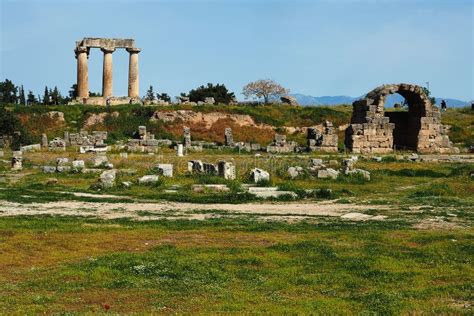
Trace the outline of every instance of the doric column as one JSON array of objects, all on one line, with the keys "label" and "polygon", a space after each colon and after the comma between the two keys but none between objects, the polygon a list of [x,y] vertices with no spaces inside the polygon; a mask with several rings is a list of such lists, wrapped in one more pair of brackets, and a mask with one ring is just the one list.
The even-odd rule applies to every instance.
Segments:
[{"label": "doric column", "polygon": [[129,69],[128,92],[128,97],[133,98],[139,98],[139,75],[138,70],[138,53],[142,50],[138,48],[126,48],[130,55],[129,58]]},{"label": "doric column", "polygon": [[115,48],[101,48],[102,52],[104,53],[103,66],[102,96],[104,97],[108,97],[112,96],[113,82],[112,58],[112,54],[115,50]]},{"label": "doric column", "polygon": [[89,98],[88,71],[88,51],[87,47],[78,47],[75,49],[75,53],[77,61],[77,84],[78,98]]}]

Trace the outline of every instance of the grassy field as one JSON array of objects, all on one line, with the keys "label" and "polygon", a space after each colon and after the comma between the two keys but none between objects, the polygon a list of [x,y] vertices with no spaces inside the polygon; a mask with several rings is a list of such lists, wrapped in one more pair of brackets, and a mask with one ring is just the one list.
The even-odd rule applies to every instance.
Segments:
[{"label": "grassy field", "polygon": [[[124,159],[115,149],[107,154],[109,161],[119,170],[116,188],[98,190],[95,186],[99,175],[69,172],[44,174],[39,166],[56,164],[56,158],[83,159],[88,167],[93,154],[79,154],[75,148],[59,153],[45,151],[24,153],[22,172],[10,171],[11,152],[6,150],[0,164],[0,314],[90,314],[94,313],[133,314],[214,314],[218,313],[301,314],[353,314],[376,315],[417,314],[473,314],[474,285],[473,257],[474,167],[473,163],[435,162],[398,160],[395,155],[386,155],[380,163],[369,157],[360,157],[355,167],[371,172],[370,182],[360,177],[342,175],[335,180],[317,179],[307,171],[293,181],[286,173],[289,166],[308,166],[310,158],[322,158],[328,166],[339,170],[344,154],[265,155],[258,156],[227,150],[208,150],[179,157],[168,147],[153,155],[131,153]],[[269,106],[265,107],[228,107],[219,110],[250,114],[259,122],[280,126],[318,123],[329,116],[342,125],[350,115],[350,107],[302,109]],[[54,110],[65,111],[66,124],[59,126],[53,122],[23,121],[24,127],[34,123],[37,128],[34,133],[47,132],[49,136],[60,136],[62,129],[78,130],[88,112],[99,112],[102,108],[74,107],[18,108],[13,109],[18,116]],[[148,125],[148,115],[155,110],[128,106],[119,106],[121,120],[107,122],[113,139],[128,138],[138,125],[145,124],[159,136],[166,136],[166,125]],[[249,172],[254,166],[270,171],[272,181],[264,184],[297,193],[296,199],[287,196],[267,202],[245,192]],[[214,163],[220,160],[232,161],[236,167],[238,179],[231,181],[216,177],[187,174],[187,162],[193,158]],[[451,125],[451,138],[467,147],[472,140],[472,113],[467,110],[447,110],[442,119]],[[295,215],[285,210],[293,205],[330,207],[335,205],[366,216],[379,216],[383,219],[357,221],[330,215]],[[156,173],[153,167],[158,163],[173,163],[175,176],[171,179],[162,178],[156,185],[137,185],[139,176]],[[237,213],[227,210],[232,206],[245,207],[283,205],[284,212],[276,214]],[[225,184],[231,189],[229,193],[193,192],[192,184]],[[199,207],[193,211],[150,210],[148,205],[175,205],[183,208],[188,202]],[[34,212],[49,204],[60,205],[61,216],[52,212],[42,215]],[[135,218],[123,216],[125,206],[147,206],[135,212]],[[27,209],[28,216],[4,216],[12,208]],[[98,215],[102,209],[111,206],[110,214],[119,218],[105,220]],[[227,209],[203,208],[221,202]],[[203,106],[192,110],[215,111],[217,107]],[[131,181],[131,188],[122,188],[122,181]],[[184,215],[196,215],[199,220],[188,220]],[[82,210],[83,215],[72,216]]]},{"label": "grassy field", "polygon": [[123,221],[104,222],[90,219],[38,217],[34,218],[0,218],[0,314],[25,314],[78,312],[149,313],[215,313],[219,312],[270,313],[378,314],[423,313],[437,314],[441,313],[472,314],[473,272],[473,232],[471,228],[446,231],[413,229],[403,221],[387,223],[348,223],[333,221],[318,224],[303,222],[295,224],[216,220],[203,222],[189,221],[159,221],[142,223]]}]

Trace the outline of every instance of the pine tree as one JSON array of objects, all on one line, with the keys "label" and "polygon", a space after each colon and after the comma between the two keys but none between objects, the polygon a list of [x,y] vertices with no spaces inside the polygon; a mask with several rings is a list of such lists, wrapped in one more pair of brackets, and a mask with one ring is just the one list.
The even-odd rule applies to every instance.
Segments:
[{"label": "pine tree", "polygon": [[151,85],[150,86],[146,93],[145,99],[151,101],[153,101],[155,97],[154,95],[153,88]]},{"label": "pine tree", "polygon": [[27,97],[27,101],[26,99],[27,105],[33,105],[38,103],[38,102],[35,96],[31,90],[29,90]]},{"label": "pine tree", "polygon": [[61,99],[63,99],[61,94],[57,87],[56,85],[52,91],[50,89],[50,94],[53,104],[58,105],[56,104],[61,104],[63,100]]},{"label": "pine tree", "polygon": [[26,101],[24,89],[23,85],[21,85],[19,89],[19,104],[24,105],[26,105]]},{"label": "pine tree", "polygon": [[48,87],[46,85],[45,87],[44,94],[42,100],[44,101],[42,102],[44,105],[48,105],[49,103],[49,96],[50,96]]}]

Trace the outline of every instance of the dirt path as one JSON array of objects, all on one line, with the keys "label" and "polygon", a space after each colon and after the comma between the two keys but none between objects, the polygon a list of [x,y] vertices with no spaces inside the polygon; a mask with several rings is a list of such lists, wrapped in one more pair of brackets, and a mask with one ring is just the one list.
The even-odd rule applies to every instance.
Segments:
[{"label": "dirt path", "polygon": [[41,215],[76,216],[90,216],[105,219],[130,218],[137,220],[172,219],[193,219],[202,220],[210,218],[231,216],[235,217],[248,215],[261,217],[262,219],[281,220],[298,220],[315,216],[323,216],[340,217],[344,219],[353,221],[364,220],[383,220],[386,216],[362,214],[370,209],[371,213],[375,210],[387,210],[389,206],[339,204],[330,202],[310,203],[258,203],[236,204],[203,204],[170,202],[148,203],[115,203],[93,202],[65,201],[26,204],[2,201],[0,205],[0,216]]}]

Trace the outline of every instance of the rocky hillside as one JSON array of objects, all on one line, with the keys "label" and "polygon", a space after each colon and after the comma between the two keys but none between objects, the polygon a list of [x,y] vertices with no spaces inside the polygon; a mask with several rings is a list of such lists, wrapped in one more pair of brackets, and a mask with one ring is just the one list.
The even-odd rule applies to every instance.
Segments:
[{"label": "rocky hillside", "polygon": [[[290,139],[304,142],[304,127],[317,126],[327,120],[331,121],[339,129],[340,141],[343,141],[343,131],[350,120],[352,107],[348,105],[328,107],[297,107],[280,105],[254,106],[247,105],[231,106],[216,105],[212,106],[164,106],[146,107],[135,105],[126,105],[116,106],[108,110],[104,107],[75,105],[75,106],[24,107],[16,106],[0,106],[3,110],[8,112],[18,119],[22,132],[28,134],[33,141],[39,141],[41,134],[46,133],[49,137],[62,136],[64,130],[75,132],[84,129],[89,131],[98,130],[108,130],[110,141],[130,138],[139,125],[146,125],[148,130],[155,134],[157,138],[166,138],[174,140],[181,139],[184,125],[191,128],[193,139],[220,142],[224,141],[224,129],[230,126],[233,130],[234,138],[239,141],[250,141],[265,144],[271,141],[275,133],[286,133]],[[450,133],[452,140],[465,146],[472,145],[473,139],[474,114],[472,110],[467,109],[451,109],[443,115],[443,123],[451,125]]]}]

